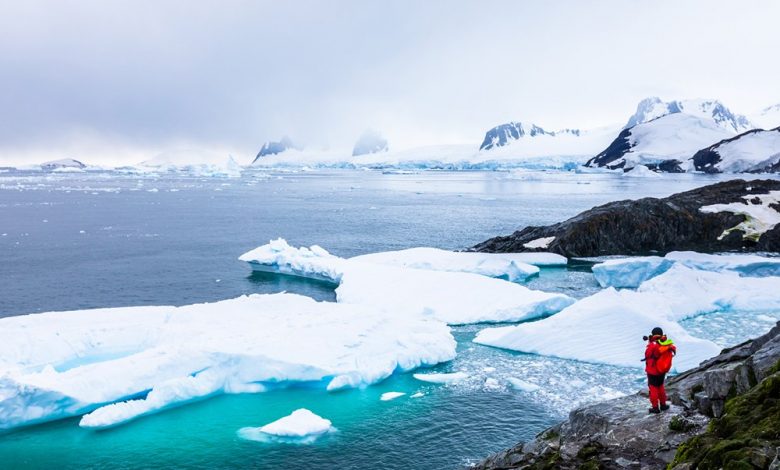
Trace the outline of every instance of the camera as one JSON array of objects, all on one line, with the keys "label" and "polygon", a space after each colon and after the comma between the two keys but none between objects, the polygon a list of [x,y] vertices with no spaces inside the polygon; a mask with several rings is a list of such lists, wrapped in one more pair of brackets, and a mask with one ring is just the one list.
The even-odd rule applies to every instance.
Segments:
[{"label": "camera", "polygon": [[647,336],[643,336],[643,340],[646,341],[650,338]]}]

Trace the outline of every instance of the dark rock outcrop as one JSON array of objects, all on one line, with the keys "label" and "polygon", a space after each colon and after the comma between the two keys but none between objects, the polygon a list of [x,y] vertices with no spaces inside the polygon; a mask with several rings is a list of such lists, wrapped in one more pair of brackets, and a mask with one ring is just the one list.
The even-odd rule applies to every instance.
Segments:
[{"label": "dark rock outcrop", "polygon": [[[691,250],[705,252],[744,251],[780,251],[780,224],[758,237],[745,237],[742,231],[733,229],[745,220],[745,216],[727,212],[704,213],[700,208],[707,205],[735,203],[750,204],[760,203],[760,199],[745,196],[766,194],[780,189],[780,180],[760,180],[748,181],[736,179],[699,188],[667,197],[617,201],[593,208],[565,221],[549,226],[528,226],[508,236],[499,236],[476,245],[471,250],[485,252],[508,252],[549,251],[569,257],[585,257],[590,256],[664,254],[671,251]],[[524,246],[536,240],[554,237],[545,248],[529,248]],[[778,210],[777,205],[769,205],[771,209]]]},{"label": "dark rock outcrop", "polygon": [[[571,412],[568,420],[539,434],[532,441],[518,445],[489,457],[474,468],[481,470],[521,468],[526,469],[573,469],[580,468],[623,469],[651,469],[664,468],[675,459],[678,449],[688,449],[692,438],[705,433],[707,426],[713,419],[716,426],[722,421],[739,419],[734,412],[733,399],[763,390],[769,384],[780,383],[780,373],[776,370],[780,360],[780,322],[771,331],[760,337],[724,351],[718,356],[704,362],[698,367],[668,380],[667,391],[672,403],[671,409],[659,415],[647,414],[648,401],[644,392],[576,409]],[[765,450],[760,468],[766,468],[777,455],[771,435],[753,441],[753,445]],[[774,400],[765,412],[780,413],[780,397],[774,396]],[[682,465],[679,469],[696,467],[684,466],[685,457],[677,454],[677,462]]]},{"label": "dark rock outcrop", "polygon": [[[719,166],[723,160],[721,153],[721,149],[734,145],[739,145],[741,141],[768,134],[769,133],[780,133],[780,126],[771,130],[755,129],[745,132],[729,139],[725,139],[695,153],[692,158],[695,170],[710,173],[719,173],[723,170]],[[756,173],[767,172],[777,172],[780,167],[780,154],[778,149],[771,146],[766,146],[766,160],[758,165],[753,167],[744,169],[743,171]],[[772,161],[772,157],[776,157],[775,161]]]},{"label": "dark rock outcrop", "polygon": [[483,142],[480,146],[480,150],[489,150],[493,148],[506,145],[513,140],[517,140],[526,135],[532,136],[548,134],[553,135],[540,127],[533,124],[529,126],[524,127],[523,123],[517,122],[511,122],[495,126],[487,132],[484,138]]},{"label": "dark rock outcrop", "polygon": [[603,151],[586,162],[585,166],[590,167],[605,167],[611,169],[623,168],[626,162],[622,157],[631,150],[632,146],[630,142],[631,131],[630,127],[622,130],[614,141]]},{"label": "dark rock outcrop", "polygon": [[544,135],[553,137],[560,134],[567,135],[580,136],[580,130],[576,129],[563,129],[556,131],[548,131],[534,124],[524,124],[520,122],[509,122],[495,127],[486,132],[483,142],[480,146],[480,150],[489,150],[496,147],[504,146],[525,136],[532,137],[540,136]]}]

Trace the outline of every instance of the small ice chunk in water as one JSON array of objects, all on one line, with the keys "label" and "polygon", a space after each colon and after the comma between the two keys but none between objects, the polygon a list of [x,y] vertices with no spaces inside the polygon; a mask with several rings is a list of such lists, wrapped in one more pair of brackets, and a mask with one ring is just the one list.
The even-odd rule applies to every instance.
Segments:
[{"label": "small ice chunk in water", "polygon": [[242,438],[250,440],[266,441],[273,440],[273,437],[282,438],[289,438],[296,439],[290,442],[309,443],[324,434],[335,430],[330,420],[325,419],[313,413],[307,409],[301,408],[288,415],[273,422],[258,428],[247,427],[239,429],[238,434]]},{"label": "small ice chunk in water", "polygon": [[497,389],[501,388],[499,381],[494,378],[490,377],[488,377],[483,384],[484,388],[489,389]]},{"label": "small ice chunk in water", "polygon": [[507,380],[512,386],[514,388],[521,391],[528,392],[533,392],[540,389],[540,386],[520,379],[515,377],[508,377]]},{"label": "small ice chunk in water", "polygon": [[406,393],[404,392],[386,392],[381,395],[380,400],[383,401],[389,401],[402,396],[406,395]]},{"label": "small ice chunk in water", "polygon": [[454,373],[433,373],[429,374],[421,373],[417,373],[413,374],[414,378],[421,381],[433,383],[445,384],[458,382],[467,378],[468,378],[468,374],[461,372],[456,372]]},{"label": "small ice chunk in water", "polygon": [[410,398],[419,398],[424,396],[424,393],[421,392],[417,392],[411,395],[410,394]]}]

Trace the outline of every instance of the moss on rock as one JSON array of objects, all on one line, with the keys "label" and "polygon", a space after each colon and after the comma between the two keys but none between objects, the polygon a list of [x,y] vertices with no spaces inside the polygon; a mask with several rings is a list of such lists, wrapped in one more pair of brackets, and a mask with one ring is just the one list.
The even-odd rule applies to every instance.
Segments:
[{"label": "moss on rock", "polygon": [[678,447],[674,460],[670,467],[684,463],[691,463],[693,468],[703,468],[744,469],[767,468],[773,457],[772,453],[780,444],[780,371],[780,360],[773,368],[773,373],[745,394],[730,399],[726,402],[724,416],[711,422],[706,432],[689,440]]}]

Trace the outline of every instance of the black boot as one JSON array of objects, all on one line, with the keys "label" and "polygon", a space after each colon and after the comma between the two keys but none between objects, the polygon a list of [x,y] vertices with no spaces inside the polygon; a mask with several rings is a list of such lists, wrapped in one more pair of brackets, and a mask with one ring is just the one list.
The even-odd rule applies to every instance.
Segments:
[{"label": "black boot", "polygon": [[660,405],[660,409],[661,411],[665,411],[669,409],[671,407],[665,403]]},{"label": "black boot", "polygon": [[659,414],[660,412],[659,408],[657,407],[651,407],[653,408],[649,408],[648,412],[651,414]]}]

